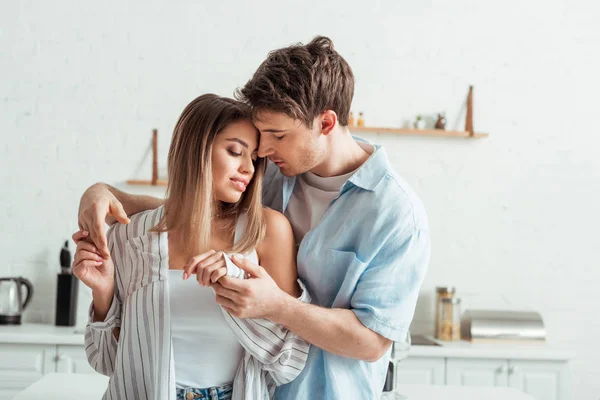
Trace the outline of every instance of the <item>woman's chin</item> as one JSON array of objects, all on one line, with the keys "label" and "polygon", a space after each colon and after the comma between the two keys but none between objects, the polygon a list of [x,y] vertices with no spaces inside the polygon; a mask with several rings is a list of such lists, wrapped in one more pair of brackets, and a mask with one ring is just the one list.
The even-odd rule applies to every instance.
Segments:
[{"label": "woman's chin", "polygon": [[234,204],[238,202],[241,199],[242,195],[241,193],[235,193],[233,194],[229,194],[225,196],[222,196],[222,198],[218,198],[218,200],[224,203]]}]

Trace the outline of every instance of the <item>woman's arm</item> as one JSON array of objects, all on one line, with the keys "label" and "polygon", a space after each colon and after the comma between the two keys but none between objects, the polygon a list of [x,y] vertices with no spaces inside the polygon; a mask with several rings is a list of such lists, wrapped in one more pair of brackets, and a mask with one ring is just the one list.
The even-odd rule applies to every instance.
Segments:
[{"label": "woman's arm", "polygon": [[79,226],[81,230],[89,232],[91,239],[105,259],[109,259],[109,252],[105,235],[105,222],[110,225],[117,221],[126,224],[129,222],[128,216],[132,215],[145,210],[156,208],[163,204],[163,200],[149,196],[135,195],[128,194],[106,184],[100,183],[96,183],[86,190],[82,196],[80,202],[78,217]]},{"label": "woman's arm", "polygon": [[290,223],[284,215],[272,209],[264,208],[264,213],[266,228],[266,233],[264,238],[259,244],[256,249],[259,259],[259,263],[273,279],[282,290],[294,297],[300,296],[300,289],[297,281],[296,250],[292,229]]},{"label": "woman's arm", "polygon": [[[110,298],[106,295],[99,297],[94,295],[92,303],[89,310],[89,319],[85,331],[85,349],[89,364],[98,372],[104,375],[112,376],[114,370],[120,330],[122,314],[122,302],[121,304],[118,285],[114,281],[113,288],[110,294]],[[115,244],[115,240],[119,240],[116,236],[116,231],[124,225],[116,224],[111,227],[107,233],[108,243],[111,255],[111,260],[104,260],[104,264],[117,262],[118,257],[114,254]],[[115,275],[114,265],[111,269]]]}]

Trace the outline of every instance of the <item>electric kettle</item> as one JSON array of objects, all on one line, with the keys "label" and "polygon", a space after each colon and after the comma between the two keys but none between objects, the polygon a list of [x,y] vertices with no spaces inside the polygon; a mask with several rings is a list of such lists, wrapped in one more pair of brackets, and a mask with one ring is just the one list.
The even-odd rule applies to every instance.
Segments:
[{"label": "electric kettle", "polygon": [[[29,280],[21,277],[17,277],[13,278],[0,278],[0,325],[6,325],[10,324],[17,325],[21,323],[21,316],[25,308],[29,303],[33,294],[33,286]],[[21,289],[24,285],[26,289],[26,295],[24,301],[22,297],[22,291]]]}]

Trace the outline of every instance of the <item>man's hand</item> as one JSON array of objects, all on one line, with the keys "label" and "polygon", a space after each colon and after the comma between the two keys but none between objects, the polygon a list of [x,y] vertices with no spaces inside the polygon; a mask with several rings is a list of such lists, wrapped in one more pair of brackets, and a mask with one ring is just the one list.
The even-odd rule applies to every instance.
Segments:
[{"label": "man's hand", "polygon": [[249,260],[233,256],[232,261],[240,268],[247,272],[250,276],[250,278],[243,280],[233,278],[226,276],[221,278],[218,282],[211,285],[215,291],[216,295],[216,301],[233,316],[240,318],[266,318],[276,322],[276,315],[282,308],[288,295],[279,288],[276,283],[263,268],[254,264]]},{"label": "man's hand", "polygon": [[107,244],[104,227],[106,217],[110,215],[114,217],[121,223],[125,224],[129,223],[129,219],[126,214],[121,203],[117,199],[111,192],[106,184],[98,183],[92,186],[85,191],[81,198],[78,216],[78,222],[80,230],[89,232],[91,240],[95,245],[104,259],[108,260],[110,256]]}]

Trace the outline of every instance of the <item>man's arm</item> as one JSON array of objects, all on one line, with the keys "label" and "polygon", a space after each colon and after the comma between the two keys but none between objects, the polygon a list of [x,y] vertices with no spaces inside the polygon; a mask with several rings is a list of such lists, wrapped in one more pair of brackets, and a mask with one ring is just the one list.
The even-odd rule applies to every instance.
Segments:
[{"label": "man's arm", "polygon": [[266,318],[283,325],[309,342],[331,353],[372,362],[378,360],[388,349],[393,340],[402,340],[405,336],[413,316],[418,294],[429,260],[430,244],[428,231],[416,231],[404,240],[396,241],[384,247],[363,273],[352,297],[350,309],[328,309],[309,304],[301,304],[280,290],[262,267],[255,266],[249,260],[232,258],[235,264],[250,274],[251,278],[243,281],[224,278],[213,286],[217,295],[217,302],[238,318]]},{"label": "man's arm", "polygon": [[86,190],[82,196],[80,203],[78,221],[80,230],[89,232],[92,241],[105,259],[109,259],[110,255],[107,244],[104,227],[105,223],[111,225],[118,221],[119,222],[125,224],[129,223],[129,216],[145,210],[156,208],[163,204],[163,200],[149,196],[128,194],[106,184],[102,183],[96,183]]},{"label": "man's arm", "polygon": [[392,341],[364,326],[352,311],[344,309],[328,309],[305,303],[289,295],[280,289],[264,268],[252,264],[249,260],[233,258],[234,263],[252,275],[254,279],[244,280],[223,277],[213,287],[217,295],[217,302],[232,315],[239,318],[266,318],[285,327],[312,344],[334,354],[372,362],[378,360],[389,348]]},{"label": "man's arm", "polygon": [[364,326],[351,310],[335,308],[331,309],[301,302],[288,296],[281,307],[281,312],[273,316],[273,321],[283,325],[310,343],[328,352],[342,356],[354,358],[370,362],[376,361],[382,357],[393,342]]}]

